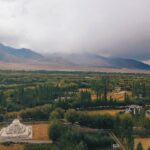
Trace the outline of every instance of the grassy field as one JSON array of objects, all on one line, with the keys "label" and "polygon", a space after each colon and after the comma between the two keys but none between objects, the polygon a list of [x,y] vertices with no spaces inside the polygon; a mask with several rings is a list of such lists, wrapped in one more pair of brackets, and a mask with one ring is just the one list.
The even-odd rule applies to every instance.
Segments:
[{"label": "grassy field", "polygon": [[148,149],[150,146],[150,138],[135,138],[135,142],[134,140],[135,146],[135,150],[137,145],[140,141],[142,143],[144,150],[148,150]]},{"label": "grassy field", "polygon": [[100,115],[108,114],[109,115],[113,115],[113,116],[120,112],[125,111],[121,109],[116,109],[118,110],[114,109],[109,109],[107,110],[94,110],[86,111],[88,114],[93,116]]}]

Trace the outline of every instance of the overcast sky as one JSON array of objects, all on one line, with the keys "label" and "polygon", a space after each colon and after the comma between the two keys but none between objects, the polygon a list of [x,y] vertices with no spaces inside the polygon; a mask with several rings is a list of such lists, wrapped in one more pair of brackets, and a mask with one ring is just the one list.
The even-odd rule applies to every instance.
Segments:
[{"label": "overcast sky", "polygon": [[101,55],[107,56],[122,57],[133,58],[146,61],[150,60],[150,0],[0,0],[0,42],[19,48],[24,47],[29,48],[41,53],[66,52],[95,52]]}]

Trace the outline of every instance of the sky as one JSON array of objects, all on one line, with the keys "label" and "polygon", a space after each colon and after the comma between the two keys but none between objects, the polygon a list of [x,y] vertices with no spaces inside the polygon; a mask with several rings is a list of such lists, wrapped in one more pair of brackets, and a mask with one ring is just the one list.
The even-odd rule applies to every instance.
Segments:
[{"label": "sky", "polygon": [[17,48],[29,48],[41,53],[46,53],[65,52],[69,53],[80,52],[87,52],[94,53],[105,56],[117,57],[132,58],[150,63],[150,0],[0,0],[0,42]]}]

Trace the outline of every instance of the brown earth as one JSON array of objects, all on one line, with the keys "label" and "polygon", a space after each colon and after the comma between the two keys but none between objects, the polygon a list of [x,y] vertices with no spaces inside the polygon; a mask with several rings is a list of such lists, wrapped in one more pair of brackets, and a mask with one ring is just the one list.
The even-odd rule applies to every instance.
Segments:
[{"label": "brown earth", "polygon": [[48,129],[49,125],[46,123],[42,123],[40,124],[32,124],[33,132],[33,140],[49,140],[48,133]]},{"label": "brown earth", "polygon": [[0,62],[0,69],[3,70],[46,70],[53,71],[51,70],[64,71],[83,71],[87,72],[85,71],[96,72],[108,72],[112,73],[110,72],[123,73],[141,73],[150,74],[150,71],[144,70],[124,69],[126,68],[120,69],[121,68],[117,69],[112,68],[92,67],[88,67],[72,66],[67,66],[51,64],[38,63],[38,62],[30,64],[26,63],[27,64],[19,63],[21,64],[17,63],[6,63]]},{"label": "brown earth", "polygon": [[135,150],[136,149],[136,145],[137,147],[138,143],[142,142],[141,143],[143,147],[143,150],[148,150],[149,147],[150,149],[150,138],[135,138],[134,142],[135,146]]}]

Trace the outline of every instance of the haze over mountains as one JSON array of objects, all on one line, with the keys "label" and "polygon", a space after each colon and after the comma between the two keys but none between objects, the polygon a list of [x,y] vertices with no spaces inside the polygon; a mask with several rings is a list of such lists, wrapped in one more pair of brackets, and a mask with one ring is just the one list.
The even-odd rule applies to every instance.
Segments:
[{"label": "haze over mountains", "polygon": [[0,62],[1,64],[5,63],[5,65],[10,64],[10,62],[13,66],[13,62],[15,64],[31,64],[35,66],[41,64],[39,65],[54,66],[63,66],[64,68],[69,66],[70,67],[82,67],[107,68],[118,68],[135,69],[150,70],[150,65],[142,63],[142,62],[132,59],[119,58],[115,58],[107,57],[100,56],[91,52],[92,53],[72,53],[68,54],[64,53],[58,53],[50,54],[45,56],[41,54],[35,52],[29,49],[21,48],[23,49],[17,49],[7,46],[0,44]]}]

